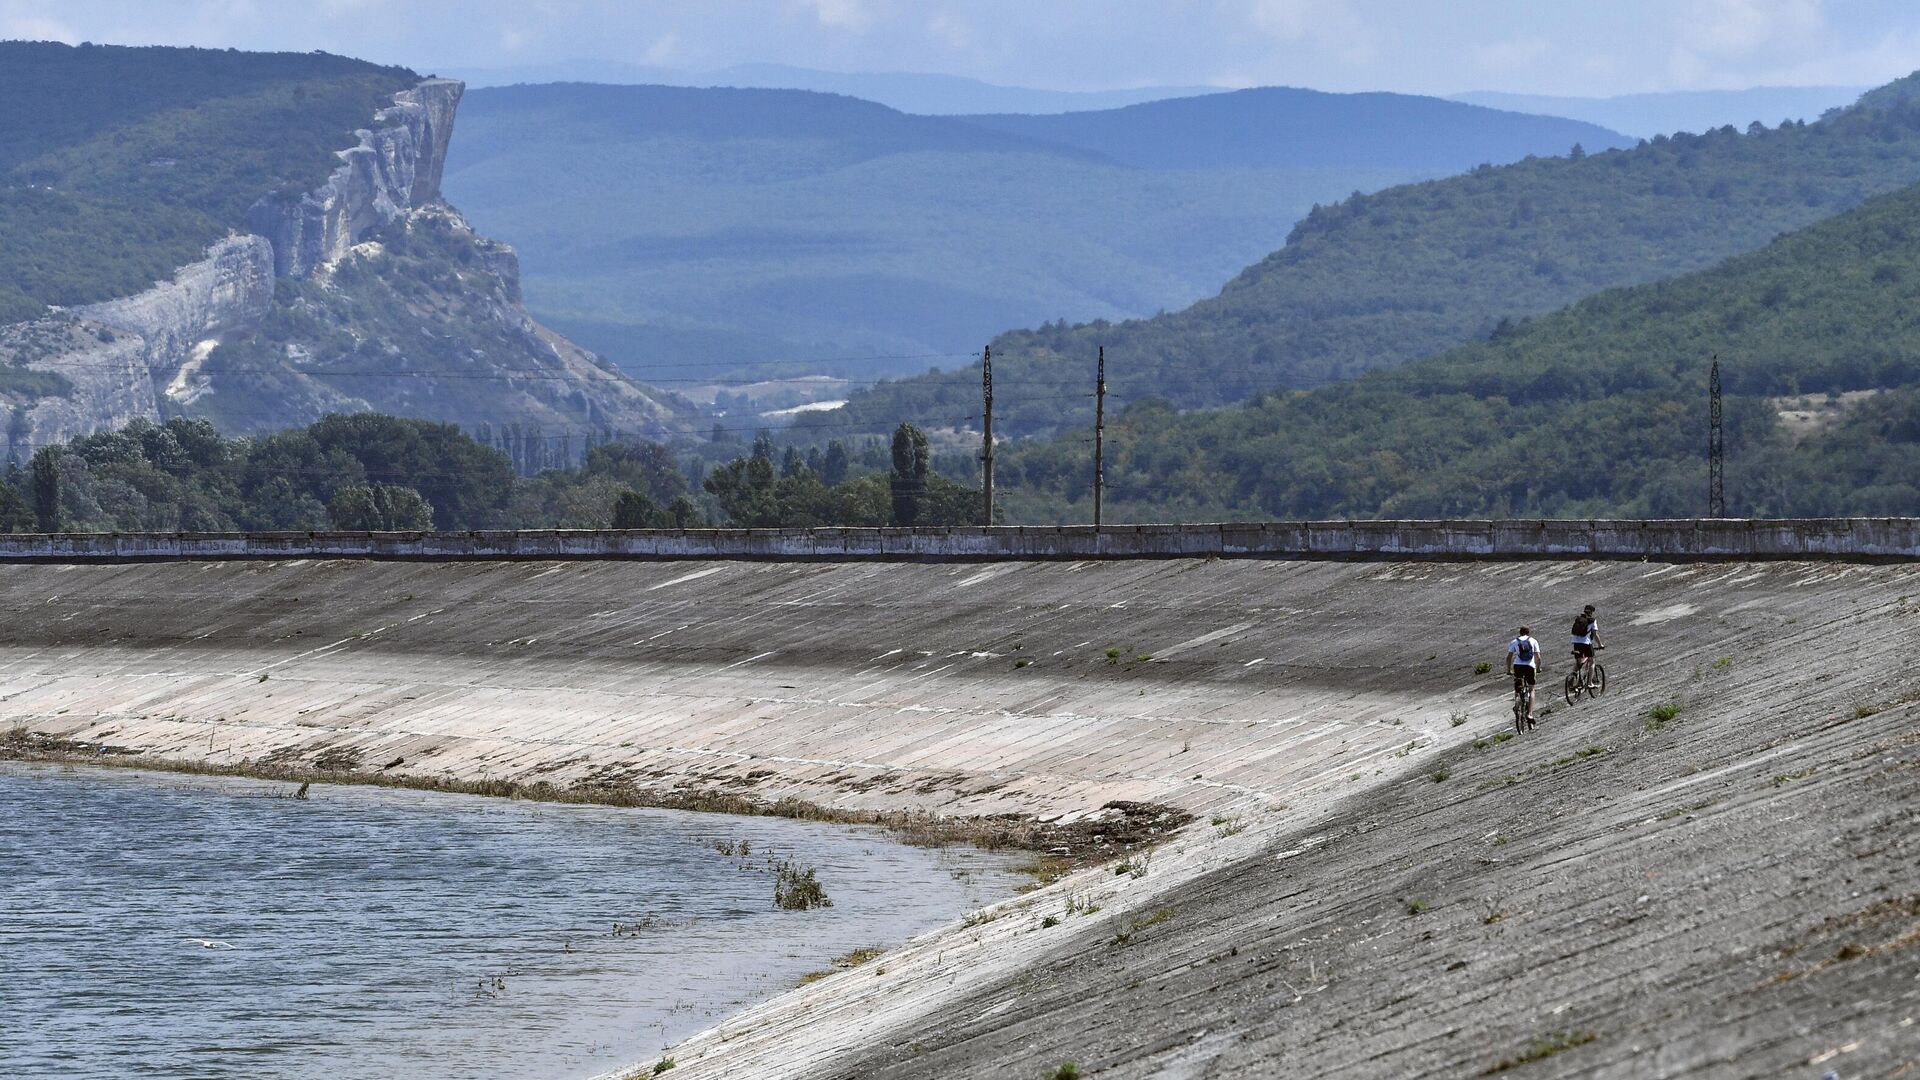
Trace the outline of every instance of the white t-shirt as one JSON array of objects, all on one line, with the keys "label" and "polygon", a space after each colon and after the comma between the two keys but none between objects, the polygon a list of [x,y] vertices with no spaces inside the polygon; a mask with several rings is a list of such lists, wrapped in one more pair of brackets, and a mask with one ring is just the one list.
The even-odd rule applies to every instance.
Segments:
[{"label": "white t-shirt", "polygon": [[1590,645],[1594,644],[1593,635],[1598,631],[1597,618],[1589,622],[1588,632],[1585,636],[1577,635],[1573,635],[1571,639],[1573,644]]},{"label": "white t-shirt", "polygon": [[[1517,637],[1509,642],[1509,656],[1513,665],[1517,667],[1536,667],[1540,654],[1540,645],[1531,635],[1524,637]],[[1522,642],[1526,643],[1530,651],[1522,659],[1521,648]]]}]

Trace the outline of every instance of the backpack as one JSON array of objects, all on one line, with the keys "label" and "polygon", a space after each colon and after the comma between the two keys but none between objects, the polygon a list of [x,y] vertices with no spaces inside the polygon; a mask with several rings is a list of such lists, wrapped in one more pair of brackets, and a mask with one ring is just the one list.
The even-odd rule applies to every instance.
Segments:
[{"label": "backpack", "polygon": [[1593,622],[1588,616],[1583,613],[1574,618],[1571,630],[1572,635],[1576,637],[1586,637]]},{"label": "backpack", "polygon": [[1517,642],[1517,660],[1522,663],[1531,663],[1534,652],[1533,644],[1529,638],[1519,638]]}]

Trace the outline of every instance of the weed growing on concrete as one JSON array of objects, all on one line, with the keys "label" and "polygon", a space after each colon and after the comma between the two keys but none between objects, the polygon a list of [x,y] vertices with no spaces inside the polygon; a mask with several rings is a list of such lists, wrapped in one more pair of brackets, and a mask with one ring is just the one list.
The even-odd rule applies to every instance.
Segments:
[{"label": "weed growing on concrete", "polygon": [[1491,741],[1487,739],[1475,739],[1471,745],[1474,750],[1482,750],[1486,749],[1492,745]]},{"label": "weed growing on concrete", "polygon": [[1876,714],[1882,710],[1878,707],[1869,705],[1862,705],[1856,707],[1854,711],[1854,719],[1866,719]]},{"label": "weed growing on concrete", "polygon": [[1117,647],[1110,647],[1105,650],[1106,661],[1110,665],[1118,665],[1121,655],[1121,650]]},{"label": "weed growing on concrete", "polygon": [[983,908],[969,913],[963,917],[962,924],[963,928],[974,928],[993,921],[998,918],[998,913],[990,909]]},{"label": "weed growing on concrete", "polygon": [[1463,711],[1455,711],[1449,713],[1449,720],[1450,726],[1455,727],[1464,726],[1468,721],[1469,717],[1467,712]]},{"label": "weed growing on concrete", "polygon": [[1014,664],[1014,669],[1023,669],[1030,666],[1031,661],[1027,658],[1022,657],[1016,660]]},{"label": "weed growing on concrete", "polygon": [[652,1070],[652,1074],[657,1076],[672,1070],[676,1065],[676,1060],[672,1057],[665,1057],[655,1064]]},{"label": "weed growing on concrete", "polygon": [[1476,664],[1473,670],[1475,675],[1484,675],[1491,672],[1492,666],[1490,662],[1483,661]]},{"label": "weed growing on concrete", "polygon": [[1669,820],[1704,809],[1714,804],[1718,800],[1709,798],[1697,802],[1674,808],[1664,812],[1659,816],[1659,820]]},{"label": "weed growing on concrete", "polygon": [[1228,818],[1218,821],[1217,835],[1223,838],[1233,836],[1243,832],[1246,826],[1245,822],[1237,818]]},{"label": "weed growing on concrete", "polygon": [[1492,842],[1494,846],[1501,846],[1506,845],[1509,841],[1507,837],[1503,834],[1496,836]]},{"label": "weed growing on concrete", "polygon": [[1115,875],[1126,875],[1137,880],[1146,876],[1150,868],[1150,854],[1145,852],[1126,855],[1115,867]]},{"label": "weed growing on concrete", "polygon": [[1605,746],[1590,746],[1584,749],[1543,764],[1540,768],[1556,768],[1571,764],[1587,758],[1606,754],[1610,751]]},{"label": "weed growing on concrete", "polygon": [[1502,743],[1509,740],[1514,737],[1514,732],[1510,731],[1499,731],[1492,738],[1494,743]]},{"label": "weed growing on concrete", "polygon": [[1153,658],[1152,654],[1148,653],[1140,653],[1135,655],[1134,660],[1142,663],[1151,661]]},{"label": "weed growing on concrete", "polygon": [[1113,942],[1116,946],[1125,946],[1140,931],[1173,918],[1174,910],[1170,907],[1158,909],[1150,915],[1133,919],[1121,928],[1117,919],[1111,924],[1116,927]]},{"label": "weed growing on concrete", "polygon": [[1430,909],[1429,902],[1422,898],[1415,897],[1407,899],[1406,906],[1406,911],[1409,916],[1419,916]]},{"label": "weed growing on concrete", "polygon": [[1668,703],[1654,706],[1648,710],[1646,727],[1647,731],[1659,731],[1668,723],[1674,720],[1682,712],[1682,706],[1677,703]]},{"label": "weed growing on concrete", "polygon": [[1734,663],[1734,657],[1730,655],[1724,655],[1715,659],[1711,665],[1712,670],[1717,671],[1723,671],[1731,667]]},{"label": "weed growing on concrete", "polygon": [[1817,767],[1809,767],[1793,773],[1776,775],[1771,782],[1774,787],[1780,787],[1797,780],[1803,779],[1814,774],[1818,771]]},{"label": "weed growing on concrete", "polygon": [[817,970],[803,975],[799,980],[798,985],[804,986],[821,980],[835,973],[830,970]]},{"label": "weed growing on concrete", "polygon": [[1492,925],[1503,921],[1509,917],[1509,913],[1501,909],[1497,898],[1486,902],[1485,910],[1483,916],[1483,925]]},{"label": "weed growing on concrete", "polygon": [[1061,921],[1057,916],[1051,915],[1047,915],[1041,921],[1040,928],[1045,929],[1052,928],[1058,926]]},{"label": "weed growing on concrete", "polygon": [[1499,1061],[1480,1074],[1484,1076],[1493,1075],[1552,1056],[1596,1040],[1598,1036],[1591,1031],[1558,1033],[1537,1038],[1517,1056]]},{"label": "weed growing on concrete", "polygon": [[1053,1080],[1080,1080],[1081,1074],[1079,1067],[1076,1062],[1070,1060],[1062,1063],[1053,1073]]},{"label": "weed growing on concrete", "polygon": [[1451,776],[1450,771],[1445,769],[1438,769],[1430,774],[1431,779],[1436,783],[1444,782]]},{"label": "weed growing on concrete", "polygon": [[258,683],[263,683],[269,680],[270,677],[268,673],[263,672],[258,675],[257,680]]},{"label": "weed growing on concrete", "polygon": [[882,955],[884,950],[878,947],[858,947],[832,960],[835,966],[841,968],[853,968],[864,964]]},{"label": "weed growing on concrete", "polygon": [[1210,824],[1217,827],[1218,826],[1226,824],[1232,820],[1231,817],[1223,815],[1215,815],[1210,819]]}]

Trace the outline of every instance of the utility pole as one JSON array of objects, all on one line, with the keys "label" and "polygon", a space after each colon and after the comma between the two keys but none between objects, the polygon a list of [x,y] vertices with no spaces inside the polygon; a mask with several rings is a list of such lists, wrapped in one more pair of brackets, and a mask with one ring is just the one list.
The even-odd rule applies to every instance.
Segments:
[{"label": "utility pole", "polygon": [[1725,505],[1723,479],[1724,465],[1723,432],[1720,368],[1716,355],[1713,360],[1710,376],[1709,486],[1709,516],[1713,518],[1725,518]]},{"label": "utility pole", "polygon": [[1094,448],[1093,507],[1093,523],[1097,529],[1101,526],[1104,486],[1104,461],[1103,446],[1104,424],[1104,399],[1106,388],[1104,373],[1104,346],[1100,346],[1098,352],[1096,386],[1096,416]]},{"label": "utility pole", "polygon": [[993,406],[993,393],[991,359],[991,348],[989,344],[983,351],[983,448],[982,455],[983,467],[984,525],[993,525],[993,430],[992,426]]}]

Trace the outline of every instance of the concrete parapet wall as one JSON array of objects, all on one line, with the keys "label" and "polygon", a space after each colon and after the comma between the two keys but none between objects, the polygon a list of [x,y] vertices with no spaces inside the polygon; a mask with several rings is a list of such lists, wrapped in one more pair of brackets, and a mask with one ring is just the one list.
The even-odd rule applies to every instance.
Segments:
[{"label": "concrete parapet wall", "polygon": [[1334,521],[1116,526],[1010,526],[1006,527],[645,530],[543,530],[442,533],[288,532],[213,534],[69,534],[0,536],[0,561],[113,562],[185,559],[365,558],[410,560],[693,559],[958,561],[1226,557],[1293,559],[1455,560],[1549,558],[1644,559],[1659,561],[1769,559],[1920,560],[1920,518],[1784,519]]}]

